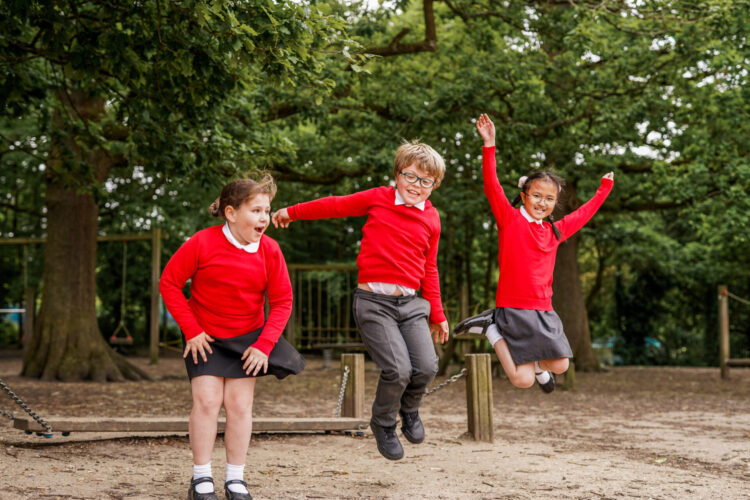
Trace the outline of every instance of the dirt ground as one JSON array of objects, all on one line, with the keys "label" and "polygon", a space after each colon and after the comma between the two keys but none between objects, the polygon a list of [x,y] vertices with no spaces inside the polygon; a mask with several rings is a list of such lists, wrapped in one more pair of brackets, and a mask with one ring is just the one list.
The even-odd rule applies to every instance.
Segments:
[{"label": "dirt ground", "polygon": [[[412,445],[404,440],[406,458],[392,463],[378,455],[372,435],[322,434],[253,435],[245,476],[255,499],[446,499],[668,498],[750,498],[750,370],[733,369],[730,381],[720,381],[719,369],[620,367],[598,374],[577,373],[577,389],[544,394],[536,387],[520,391],[501,378],[493,379],[495,442],[475,442],[467,436],[464,378],[426,398],[421,412],[428,435],[423,445]],[[192,462],[186,435],[156,435],[146,436],[79,433],[47,439],[13,429],[6,418],[0,419],[0,499],[132,499],[185,498]],[[132,359],[155,377],[155,382],[93,383],[44,383],[19,377],[21,362],[17,355],[6,353],[0,358],[0,377],[41,416],[101,416],[106,417],[187,416],[192,402],[181,358],[163,358],[158,366],[149,366],[146,359]],[[337,369],[325,370],[320,358],[310,357],[304,373],[284,380],[260,379],[256,390],[255,416],[333,416],[340,382]],[[225,462],[223,441],[219,439],[212,459],[217,487],[223,483]],[[366,405],[368,414],[378,373],[368,362],[366,374]],[[23,412],[2,394],[0,408],[19,415]]]}]

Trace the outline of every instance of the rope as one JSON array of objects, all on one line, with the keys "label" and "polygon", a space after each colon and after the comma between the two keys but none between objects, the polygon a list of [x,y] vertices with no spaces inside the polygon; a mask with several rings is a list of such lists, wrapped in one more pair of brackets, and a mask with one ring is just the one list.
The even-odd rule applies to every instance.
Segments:
[{"label": "rope", "polygon": [[340,415],[342,406],[347,382],[349,373],[349,367],[347,364],[344,368],[344,373],[342,379],[338,400],[334,415],[336,419],[340,417]]},{"label": "rope", "polygon": [[[132,337],[125,323],[126,305],[126,289],[127,267],[127,240],[123,240],[123,254],[122,277],[121,295],[120,320],[118,325],[113,333],[110,337],[110,342],[114,343],[119,340],[126,343],[132,343]],[[124,338],[118,337],[118,333],[122,330],[125,334]]]},{"label": "rope", "polygon": [[[52,429],[50,425],[43,419],[27,406],[25,402],[11,390],[5,382],[0,378],[0,387],[28,414],[41,426],[45,429],[48,434],[52,434]],[[9,414],[3,411],[3,415],[8,416]],[[11,413],[11,418],[13,418]]]},{"label": "rope", "polygon": [[730,297],[746,305],[750,305],[750,301],[737,296],[734,294],[728,291],[726,293],[728,297]]},{"label": "rope", "polygon": [[457,381],[463,377],[467,375],[467,369],[463,368],[460,372],[433,388],[425,391],[425,396],[430,395],[450,384]]}]

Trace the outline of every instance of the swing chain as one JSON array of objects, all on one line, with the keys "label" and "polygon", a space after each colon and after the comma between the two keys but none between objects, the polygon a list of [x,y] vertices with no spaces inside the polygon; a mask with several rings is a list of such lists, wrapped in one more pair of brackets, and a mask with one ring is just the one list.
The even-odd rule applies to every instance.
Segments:
[{"label": "swing chain", "polygon": [[344,366],[344,373],[342,379],[338,400],[335,412],[335,418],[339,418],[340,416],[342,406],[347,382],[349,373],[349,366]]},{"label": "swing chain", "polygon": [[12,413],[2,409],[0,409],[0,414],[1,414],[10,420],[14,420],[15,418],[16,417]]},{"label": "swing chain", "polygon": [[[11,390],[5,382],[0,378],[0,387],[28,414],[41,426],[45,428],[46,432],[50,434],[52,433],[52,427],[42,418],[27,406],[25,402]],[[2,413],[7,416],[9,416],[4,412]]]},{"label": "swing chain", "polygon": [[430,395],[450,384],[457,381],[463,377],[466,376],[467,370],[465,367],[460,372],[433,388],[425,391],[425,396]]}]

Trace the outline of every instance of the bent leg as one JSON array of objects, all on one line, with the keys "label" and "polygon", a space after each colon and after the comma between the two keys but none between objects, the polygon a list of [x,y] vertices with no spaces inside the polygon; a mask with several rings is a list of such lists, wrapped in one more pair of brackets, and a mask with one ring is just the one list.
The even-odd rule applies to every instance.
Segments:
[{"label": "bent leg", "polygon": [[538,362],[540,369],[550,371],[556,374],[561,374],[567,371],[569,367],[569,358],[555,358],[553,359],[549,359]]},{"label": "bent leg", "polygon": [[511,383],[515,386],[521,388],[530,388],[535,382],[534,363],[532,362],[516,365],[511,356],[505,339],[500,338],[493,346],[496,354],[501,364]]},{"label": "bent leg", "polygon": [[245,463],[252,431],[252,411],[254,396],[255,376],[246,378],[225,378],[224,393],[224,406],[226,413],[226,424],[224,440],[225,442],[227,463],[235,465],[241,465]]},{"label": "bent leg", "polygon": [[191,379],[191,386],[193,401],[193,407],[190,414],[189,423],[189,436],[191,448],[195,465],[201,465],[210,462],[217,432],[218,417],[223,401],[224,378],[210,375],[202,375]]},{"label": "bent leg", "polygon": [[430,309],[429,303],[423,299],[416,299],[408,305],[410,311],[400,325],[400,330],[407,348],[411,366],[411,376],[401,399],[401,410],[405,412],[414,412],[418,410],[426,389],[437,373],[438,367],[438,359],[429,330],[428,317]]}]

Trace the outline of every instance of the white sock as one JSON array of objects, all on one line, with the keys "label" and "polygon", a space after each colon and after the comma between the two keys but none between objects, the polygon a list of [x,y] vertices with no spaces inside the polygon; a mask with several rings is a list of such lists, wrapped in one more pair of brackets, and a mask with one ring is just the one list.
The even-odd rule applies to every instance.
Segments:
[{"label": "white sock", "polygon": [[[226,468],[226,481],[228,481],[236,479],[243,480],[244,472],[245,465],[234,465],[227,463]],[[238,493],[248,493],[247,489],[242,485],[237,483],[228,485],[228,489],[233,492]]]},{"label": "white sock", "polygon": [[492,323],[487,329],[485,333],[491,345],[494,347],[495,343],[502,339],[502,336],[494,323]]},{"label": "white sock", "polygon": [[547,371],[542,371],[538,363],[535,360],[534,365],[536,379],[539,384],[544,384],[548,382],[550,378],[550,373]]},{"label": "white sock", "polygon": [[[211,462],[206,463],[208,464],[202,465],[193,465],[193,479],[197,479],[203,477],[212,477]],[[197,485],[196,484],[195,491],[202,494],[209,493],[214,491],[212,483],[208,482],[204,482]]]}]

